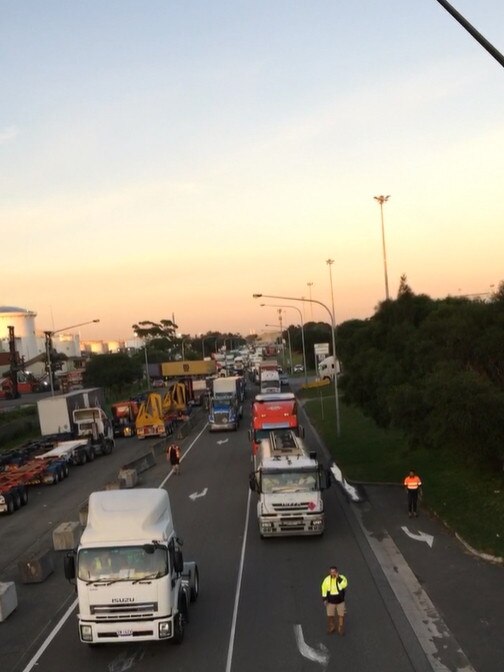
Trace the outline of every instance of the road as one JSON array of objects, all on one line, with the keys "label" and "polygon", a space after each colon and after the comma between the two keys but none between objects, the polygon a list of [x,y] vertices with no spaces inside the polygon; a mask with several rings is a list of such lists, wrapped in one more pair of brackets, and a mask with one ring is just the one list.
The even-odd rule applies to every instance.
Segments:
[{"label": "road", "polygon": [[[42,584],[18,585],[19,608],[0,626],[0,669],[4,672],[68,672],[98,671],[111,672],[169,670],[233,672],[330,669],[360,671],[430,672],[435,668],[404,612],[408,597],[403,607],[370,545],[365,509],[357,515],[336,485],[324,493],[328,528],[322,538],[259,539],[255,511],[256,495],[248,490],[248,474],[251,469],[246,417],[239,432],[210,434],[203,425],[184,441],[181,476],[170,476],[167,463],[160,459],[155,467],[143,474],[142,487],[165,487],[170,495],[177,533],[184,539],[184,557],[198,561],[202,588],[198,602],[192,606],[186,637],[180,648],[169,643],[102,646],[92,649],[78,642],[74,591],[63,578],[61,553],[55,573]],[[117,473],[117,468],[147,446],[133,439],[123,440],[114,453],[72,472],[68,480],[53,488],[40,489],[37,503],[0,520],[0,581],[16,580],[15,560],[32,545],[50,543],[50,530],[61,520],[76,520],[79,507],[91,490],[99,489]],[[344,638],[325,634],[325,616],[319,592],[320,582],[334,562],[349,579],[347,633]],[[457,651],[448,651],[446,660],[460,660]],[[307,441],[313,445],[316,440],[308,427]],[[436,669],[463,669],[441,666]]]}]

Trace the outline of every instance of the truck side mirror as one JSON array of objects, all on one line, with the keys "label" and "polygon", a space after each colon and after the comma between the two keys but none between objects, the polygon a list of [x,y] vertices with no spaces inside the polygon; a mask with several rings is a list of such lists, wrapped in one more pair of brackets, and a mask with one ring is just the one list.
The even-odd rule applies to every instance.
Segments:
[{"label": "truck side mirror", "polygon": [[65,578],[69,581],[74,580],[76,576],[75,557],[75,553],[70,551],[64,558],[64,570]]},{"label": "truck side mirror", "polygon": [[300,425],[299,425],[298,429],[299,433],[299,437],[303,439],[305,438],[305,433],[304,426]]},{"label": "truck side mirror", "polygon": [[331,482],[332,484],[331,477],[331,472],[328,468],[326,471],[325,469],[326,483],[326,488],[332,487],[331,486]]},{"label": "truck side mirror", "polygon": [[251,443],[252,442],[253,434],[252,436],[252,431],[250,428],[248,431],[248,439]]},{"label": "truck side mirror", "polygon": [[256,492],[257,492],[258,488],[257,487],[257,482],[255,474],[255,472],[251,472],[249,475],[249,486],[251,491]]},{"label": "truck side mirror", "polygon": [[177,548],[174,551],[173,561],[174,569],[177,574],[182,573],[184,568],[183,555],[181,549]]}]

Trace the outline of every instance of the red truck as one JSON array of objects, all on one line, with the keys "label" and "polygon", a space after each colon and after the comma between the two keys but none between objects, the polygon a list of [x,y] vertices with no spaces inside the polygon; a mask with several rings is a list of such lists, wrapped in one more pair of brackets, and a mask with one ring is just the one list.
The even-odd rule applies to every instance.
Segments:
[{"label": "red truck", "polygon": [[275,394],[260,394],[256,395],[252,408],[252,425],[249,431],[249,439],[251,440],[252,452],[254,456],[258,449],[260,441],[269,437],[272,430],[281,429],[289,429],[294,431],[297,436],[304,437],[304,428],[300,425],[297,410],[297,402],[294,393],[277,393]]}]

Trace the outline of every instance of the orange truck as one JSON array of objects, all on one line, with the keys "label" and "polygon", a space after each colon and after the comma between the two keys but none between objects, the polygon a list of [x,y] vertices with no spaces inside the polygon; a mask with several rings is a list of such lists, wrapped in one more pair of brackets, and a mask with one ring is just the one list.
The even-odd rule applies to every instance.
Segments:
[{"label": "orange truck", "polygon": [[271,431],[279,429],[292,429],[297,436],[304,437],[304,429],[299,423],[297,402],[294,393],[276,393],[274,394],[260,394],[256,395],[252,408],[252,421],[249,433],[253,455],[256,455],[261,440],[269,438]]}]

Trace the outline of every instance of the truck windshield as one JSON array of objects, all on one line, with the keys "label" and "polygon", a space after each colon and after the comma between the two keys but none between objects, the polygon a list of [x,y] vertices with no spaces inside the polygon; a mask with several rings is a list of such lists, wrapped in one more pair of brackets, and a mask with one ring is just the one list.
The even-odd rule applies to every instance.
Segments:
[{"label": "truck windshield", "polygon": [[262,493],[267,494],[293,492],[312,492],[320,490],[317,471],[296,471],[278,471],[262,473],[261,487]]},{"label": "truck windshield", "polygon": [[78,578],[85,581],[110,581],[151,579],[163,576],[168,573],[168,555],[166,549],[156,548],[153,553],[148,553],[140,546],[129,546],[127,547],[97,548],[85,548],[80,550],[78,556]]}]

